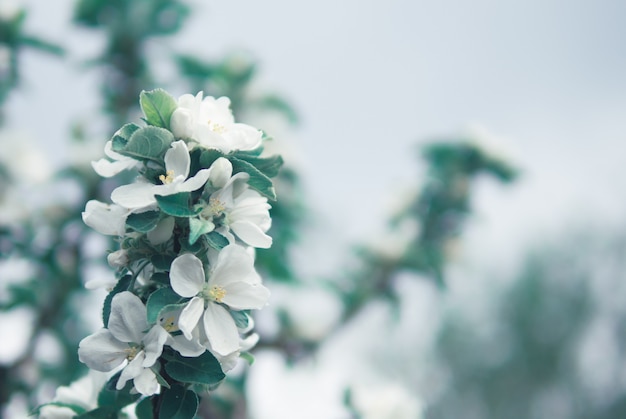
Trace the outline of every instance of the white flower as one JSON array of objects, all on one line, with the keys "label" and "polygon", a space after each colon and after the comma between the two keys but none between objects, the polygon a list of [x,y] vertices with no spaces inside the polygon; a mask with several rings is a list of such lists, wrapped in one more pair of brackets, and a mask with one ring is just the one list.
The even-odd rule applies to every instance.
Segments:
[{"label": "white flower", "polygon": [[421,402],[415,395],[410,393],[403,387],[395,383],[387,383],[370,386],[361,383],[353,388],[353,402],[355,407],[363,419],[419,419],[423,417],[423,410]]},{"label": "white flower", "polygon": [[234,122],[234,118],[230,109],[230,99],[226,97],[215,98],[210,96],[203,99],[203,93],[199,92],[195,97],[190,94],[185,94],[178,99],[178,107],[173,113],[170,120],[170,126],[175,137],[183,139],[192,139],[203,147],[217,149],[224,153],[228,153],[235,150],[251,150],[257,148],[262,143],[262,132],[248,125]]},{"label": "white flower", "polygon": [[87,202],[85,210],[82,214],[82,218],[85,224],[102,234],[107,235],[124,236],[126,228],[126,220],[129,214],[129,210],[120,206],[106,204],[96,200],[91,200]]},{"label": "white flower", "polygon": [[232,317],[224,306],[234,310],[260,309],[267,303],[270,291],[260,283],[260,278],[254,269],[254,261],[242,246],[229,245],[220,251],[207,280],[201,260],[191,254],[185,254],[178,257],[172,262],[170,274],[171,286],[176,293],[183,297],[192,297],[183,310],[179,319],[179,328],[187,339],[192,339],[192,334],[202,317],[202,326],[212,350],[218,355],[225,356],[240,350],[239,334],[237,327]]},{"label": "white flower", "polygon": [[155,195],[165,196],[183,192],[187,192],[194,191],[204,186],[210,174],[210,169],[202,169],[194,176],[188,179],[190,168],[190,158],[187,146],[183,141],[176,141],[171,144],[171,148],[165,154],[165,165],[166,173],[160,177],[162,184],[158,185],[147,182],[139,182],[118,187],[112,193],[111,198],[114,203],[138,213],[140,209],[147,209],[157,204]]},{"label": "white flower", "polygon": [[[89,411],[95,409],[98,405],[97,401],[99,393],[108,379],[108,375],[97,371],[90,370],[87,375],[67,386],[62,386],[57,389],[53,402],[62,403],[79,407]],[[70,408],[52,405],[46,405],[41,408],[39,415],[39,419],[70,419],[75,417],[77,413]]]},{"label": "white flower", "polygon": [[139,162],[133,158],[122,155],[113,151],[112,148],[112,142],[110,139],[105,145],[104,152],[111,160],[104,158],[97,161],[92,161],[91,164],[96,173],[101,176],[106,178],[111,177],[125,170],[131,169],[137,166]]},{"label": "white flower", "polygon": [[[243,172],[232,175],[232,164],[226,159],[220,158],[212,166],[213,170],[211,177],[222,180],[227,179],[221,188],[210,196],[208,204],[198,217],[206,222],[212,222],[214,218],[224,215],[222,224],[226,227],[242,241],[250,246],[260,248],[270,248],[273,240],[269,235],[265,234],[271,226],[271,219],[269,213],[271,207],[266,198],[262,196],[256,191],[249,188],[247,182],[250,176]],[[220,162],[219,166],[215,164]]]},{"label": "white flower", "polygon": [[111,305],[111,312],[107,329],[103,329],[85,338],[80,342],[78,352],[79,360],[92,369],[103,372],[109,372],[126,362],[116,386],[118,390],[122,389],[128,380],[132,379],[136,390],[144,395],[151,395],[159,392],[159,386],[154,373],[151,369],[161,354],[165,343],[169,335],[163,327],[156,325],[149,329],[146,317],[146,309],[140,298],[127,291],[114,295]]},{"label": "white flower", "polygon": [[107,261],[110,266],[114,268],[121,268],[127,266],[130,260],[129,259],[127,250],[123,249],[119,249],[119,250],[112,252],[107,255]]}]

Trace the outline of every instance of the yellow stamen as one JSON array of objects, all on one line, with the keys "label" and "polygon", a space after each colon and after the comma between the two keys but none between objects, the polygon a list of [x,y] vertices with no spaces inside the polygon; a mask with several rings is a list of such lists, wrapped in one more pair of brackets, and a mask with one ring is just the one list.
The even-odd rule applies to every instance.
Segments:
[{"label": "yellow stamen", "polygon": [[159,176],[159,180],[164,184],[169,184],[173,182],[174,178],[174,171],[172,170],[168,170],[167,172],[166,170],[166,175],[161,175]]},{"label": "yellow stamen", "polygon": [[221,134],[225,132],[226,132],[226,128],[222,125],[218,123],[211,122],[210,118],[207,122],[211,130],[217,133]]},{"label": "yellow stamen", "polygon": [[126,357],[129,362],[133,360],[137,355],[140,351],[141,348],[136,346],[135,346],[125,349],[125,351],[127,354],[127,356]]},{"label": "yellow stamen", "polygon": [[177,326],[176,325],[175,318],[176,317],[172,316],[165,319],[161,319],[161,326],[169,333],[171,333],[179,330]]},{"label": "yellow stamen", "polygon": [[219,286],[214,286],[209,290],[208,291],[208,297],[212,300],[221,303],[223,298],[226,296],[226,291],[223,287]]},{"label": "yellow stamen", "polygon": [[216,198],[211,198],[209,201],[209,209],[212,214],[216,216],[218,216],[222,214],[225,210],[225,204],[218,199]]}]

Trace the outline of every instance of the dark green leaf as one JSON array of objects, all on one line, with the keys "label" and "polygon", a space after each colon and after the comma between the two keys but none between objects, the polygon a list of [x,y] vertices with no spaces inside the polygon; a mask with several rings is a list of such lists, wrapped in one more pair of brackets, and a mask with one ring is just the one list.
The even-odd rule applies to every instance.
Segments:
[{"label": "dark green leaf", "polygon": [[198,214],[202,209],[195,210],[190,205],[191,192],[182,192],[166,196],[154,195],[158,203],[159,207],[165,214],[177,217],[190,217]]},{"label": "dark green leaf", "polygon": [[147,312],[147,319],[150,324],[154,323],[158,320],[159,312],[166,306],[172,304],[177,304],[183,299],[169,287],[164,287],[157,290],[150,295],[146,304]]},{"label": "dark green leaf", "polygon": [[86,409],[84,407],[77,405],[68,403],[58,402],[50,402],[37,407],[30,415],[32,416],[35,415],[39,415],[41,410],[44,406],[52,406],[63,407],[68,408],[72,410],[77,414],[79,414],[86,413]]},{"label": "dark green leaf", "polygon": [[199,402],[198,397],[194,391],[185,389],[185,387],[177,385],[168,390],[164,390],[161,399],[161,408],[159,414],[159,419],[193,419],[196,414]]},{"label": "dark green leaf", "polygon": [[148,126],[135,131],[128,140],[124,148],[118,151],[120,154],[141,160],[150,160],[162,163],[162,157],[169,148],[174,139],[173,133],[165,129],[153,126]]},{"label": "dark green leaf", "polygon": [[270,178],[272,178],[278,175],[278,173],[284,162],[280,155],[276,155],[266,158],[262,158],[254,156],[243,154],[235,153],[236,158],[248,162],[265,175]]},{"label": "dark green leaf", "polygon": [[199,160],[201,167],[205,168],[209,168],[217,159],[224,156],[224,154],[218,150],[212,149],[203,150]]},{"label": "dark green leaf", "polygon": [[135,408],[135,413],[138,419],[154,419],[153,412],[152,397],[148,397],[140,401]]},{"label": "dark green leaf", "polygon": [[98,406],[110,408],[116,411],[121,409],[130,404],[133,403],[141,397],[141,394],[137,393],[132,394],[131,391],[133,388],[133,380],[127,381],[125,386],[120,390],[116,390],[115,387],[121,373],[117,373],[107,383],[100,392],[98,396]]},{"label": "dark green leaf", "polygon": [[165,91],[162,88],[149,91],[142,91],[140,95],[140,105],[148,123],[154,126],[164,128],[169,128],[170,120],[172,114],[177,107],[177,103],[175,99]]},{"label": "dark green leaf", "polygon": [[123,126],[113,135],[112,140],[112,150],[118,152],[125,148],[128,141],[134,132],[140,129],[140,127],[134,123],[130,123]]},{"label": "dark green leaf", "polygon": [[228,239],[221,234],[215,231],[212,231],[205,236],[210,246],[217,250],[220,250],[227,246],[229,243]]},{"label": "dark green leaf", "polygon": [[184,357],[176,352],[166,355],[168,362],[165,366],[166,372],[175,380],[186,383],[212,385],[224,380],[225,376],[218,361],[210,352],[206,351],[201,355],[197,357]]},{"label": "dark green leaf", "polygon": [[85,413],[79,415],[74,417],[76,419],[118,419],[118,411],[110,407],[106,406],[107,407],[99,407],[95,409]]},{"label": "dark green leaf", "polygon": [[108,322],[110,314],[111,308],[111,303],[114,296],[119,293],[127,290],[131,282],[131,275],[126,275],[119,279],[117,283],[114,287],[112,291],[108,294],[104,301],[103,306],[103,323],[105,327],[108,327]]},{"label": "dark green leaf", "polygon": [[160,211],[148,211],[141,213],[135,214],[131,214],[127,217],[126,224],[128,227],[136,231],[145,233],[150,231],[154,229],[158,223],[160,216]]},{"label": "dark green leaf", "polygon": [[165,255],[161,254],[157,254],[153,256],[152,255],[151,262],[155,268],[161,271],[169,271],[172,262],[175,258],[175,256]]},{"label": "dark green leaf", "polygon": [[269,177],[268,177],[248,162],[234,157],[229,157],[230,160],[233,166],[233,173],[245,172],[251,176],[248,182],[249,186],[254,189],[271,200],[276,200],[276,193],[272,182]]}]

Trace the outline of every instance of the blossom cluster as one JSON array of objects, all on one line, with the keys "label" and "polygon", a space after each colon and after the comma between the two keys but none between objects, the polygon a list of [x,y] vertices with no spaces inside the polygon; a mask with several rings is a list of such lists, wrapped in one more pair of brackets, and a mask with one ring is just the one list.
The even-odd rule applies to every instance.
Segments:
[{"label": "blossom cluster", "polygon": [[177,100],[161,89],[141,93],[140,100],[146,126],[127,124],[117,131],[103,149],[107,157],[92,163],[94,170],[103,177],[111,177],[129,171],[139,174],[132,183],[121,185],[111,192],[111,204],[94,200],[87,202],[83,217],[84,222],[100,233],[119,238],[120,248],[108,255],[108,263],[116,269],[116,280],[104,303],[102,329],[82,340],[78,350],[79,359],[91,369],[113,375],[104,390],[128,393],[128,404],[142,397],[153,405],[187,403],[177,407],[194,415],[198,391],[215,387],[234,366],[239,356],[258,341],[248,310],[260,309],[268,303],[269,294],[254,266],[255,248],[269,248],[273,240],[266,234],[271,225],[269,200],[276,199],[272,181],[282,164],[281,157],[262,155],[264,136],[260,130],[234,121],[229,99],[186,94]]}]

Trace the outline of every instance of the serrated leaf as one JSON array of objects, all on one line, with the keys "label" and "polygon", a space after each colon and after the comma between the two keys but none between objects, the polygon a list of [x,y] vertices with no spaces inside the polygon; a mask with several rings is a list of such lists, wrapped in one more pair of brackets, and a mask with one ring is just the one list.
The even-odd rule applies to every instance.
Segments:
[{"label": "serrated leaf", "polygon": [[124,149],[130,138],[134,132],[140,129],[140,127],[132,122],[121,127],[113,136],[111,140],[112,142],[112,150],[118,152]]},{"label": "serrated leaf", "polygon": [[242,154],[237,152],[233,155],[238,159],[243,160],[251,164],[262,173],[268,177],[272,178],[278,175],[279,171],[282,166],[284,162],[280,155],[275,155],[270,157],[264,158]]},{"label": "serrated leaf", "polygon": [[190,206],[190,202],[191,192],[181,192],[175,194],[163,196],[161,195],[155,195],[159,207],[165,214],[177,217],[191,217],[197,215],[202,209],[200,208],[196,210]]},{"label": "serrated leaf", "polygon": [[158,223],[160,216],[160,211],[149,211],[141,213],[135,214],[130,214],[127,218],[126,222],[126,226],[136,231],[146,233],[154,229]]},{"label": "serrated leaf", "polygon": [[161,408],[159,414],[159,419],[193,419],[197,412],[199,401],[198,397],[194,391],[185,389],[185,387],[179,385],[175,385],[171,389],[163,391],[161,398]]},{"label": "serrated leaf", "polygon": [[258,191],[261,195],[265,196],[269,199],[275,201],[276,199],[276,193],[272,182],[269,177],[265,175],[251,164],[244,160],[239,159],[235,157],[230,157],[229,159],[233,166],[233,173],[245,172],[249,174],[250,176],[248,183],[250,187]]},{"label": "serrated leaf", "polygon": [[125,275],[124,277],[120,278],[112,290],[107,296],[104,301],[103,306],[103,323],[105,327],[108,327],[108,322],[111,310],[111,303],[114,296],[119,293],[127,290],[131,282],[131,275]]},{"label": "serrated leaf", "polygon": [[164,355],[168,361],[165,367],[166,372],[175,380],[185,383],[210,385],[218,383],[225,378],[218,360],[208,351],[197,357],[184,357],[176,352],[172,354]]},{"label": "serrated leaf", "polygon": [[182,299],[179,295],[174,292],[170,287],[164,287],[157,290],[150,295],[146,304],[147,314],[147,321],[151,324],[157,321],[160,311],[166,306],[179,303]]},{"label": "serrated leaf", "polygon": [[162,89],[157,89],[149,91],[142,91],[140,94],[140,105],[148,123],[154,126],[164,128],[169,128],[171,116],[174,111],[178,106],[176,100],[168,93]]},{"label": "serrated leaf", "polygon": [[172,133],[166,129],[153,126],[147,126],[135,131],[130,137],[124,148],[118,151],[120,154],[140,160],[151,160],[162,164],[162,157],[169,148],[171,144],[175,139]]},{"label": "serrated leaf", "polygon": [[221,234],[215,231],[212,231],[205,236],[210,246],[217,250],[221,250],[229,244],[229,242],[227,238]]},{"label": "serrated leaf", "polygon": [[192,245],[196,242],[199,237],[210,232],[214,230],[215,226],[211,221],[195,218],[189,218],[189,230],[190,228],[189,237],[189,244]]}]

